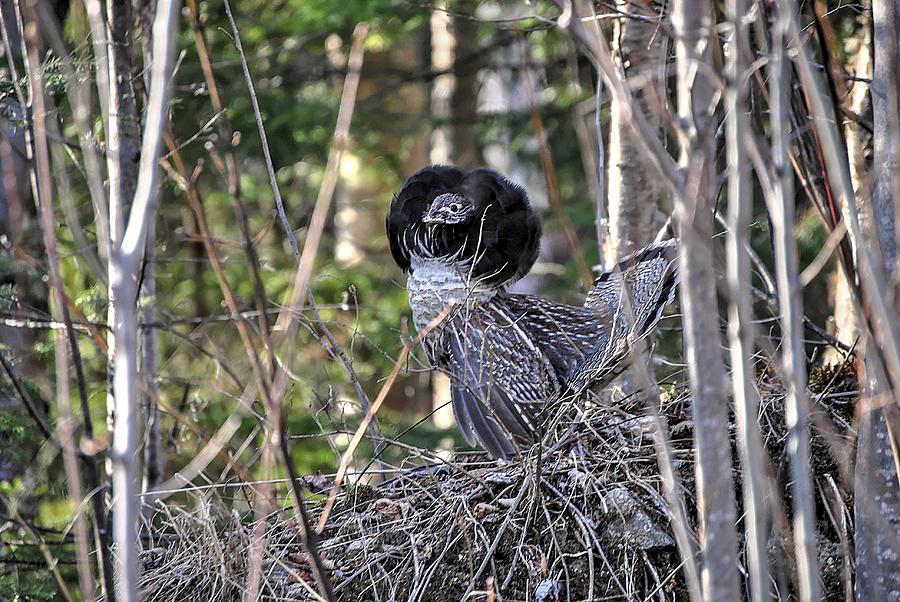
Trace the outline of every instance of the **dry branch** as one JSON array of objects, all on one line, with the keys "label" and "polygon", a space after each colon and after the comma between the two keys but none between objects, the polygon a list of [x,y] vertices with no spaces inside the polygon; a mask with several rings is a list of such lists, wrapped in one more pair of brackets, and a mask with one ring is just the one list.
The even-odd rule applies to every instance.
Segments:
[{"label": "dry branch", "polygon": [[794,227],[793,175],[788,169],[789,147],[787,125],[787,103],[790,73],[785,64],[785,47],[789,17],[780,14],[776,25],[770,67],[770,101],[772,106],[773,168],[775,175],[774,197],[767,198],[772,225],[776,259],[776,275],[781,326],[784,338],[782,352],[784,374],[788,382],[788,393],[785,405],[785,419],[788,429],[788,453],[790,457],[792,483],[794,548],[796,553],[800,599],[806,601],[821,599],[820,575],[816,555],[815,510],[810,472],[809,439],[809,401],[807,395],[806,361],[800,319],[802,312],[801,290],[798,279],[798,263]]},{"label": "dry branch", "polygon": [[748,587],[750,599],[756,602],[769,599],[769,567],[767,553],[768,514],[765,496],[771,485],[767,480],[761,437],[757,421],[759,402],[751,371],[755,332],[752,307],[752,283],[747,233],[752,210],[751,177],[744,145],[750,127],[746,113],[748,78],[744,75],[747,68],[744,51],[748,43],[746,18],[747,4],[744,0],[730,0],[726,5],[731,34],[728,46],[726,69],[727,87],[725,93],[727,124],[726,134],[728,181],[727,279],[730,295],[728,330],[732,372],[732,388],[735,401],[735,414],[738,431],[738,450],[741,462],[747,564],[750,576]]},{"label": "dry branch", "polygon": [[685,359],[693,392],[698,500],[701,547],[703,556],[702,575],[704,600],[738,600],[740,592],[738,576],[734,569],[737,563],[736,512],[733,484],[721,467],[732,465],[731,447],[721,425],[728,423],[726,379],[718,321],[709,318],[718,315],[712,245],[713,210],[717,189],[713,176],[715,172],[715,127],[712,116],[716,103],[717,91],[711,77],[712,38],[710,6],[704,2],[681,0],[673,4],[672,20],[675,36],[680,157],[679,165],[684,174],[684,185],[676,191],[674,218],[680,239],[679,270],[681,277],[680,296],[683,314]]}]

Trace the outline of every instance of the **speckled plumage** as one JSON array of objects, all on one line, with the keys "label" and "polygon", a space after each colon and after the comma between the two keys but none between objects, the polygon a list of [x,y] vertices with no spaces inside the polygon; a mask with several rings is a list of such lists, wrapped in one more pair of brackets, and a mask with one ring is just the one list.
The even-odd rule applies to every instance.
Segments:
[{"label": "speckled plumage", "polygon": [[[386,223],[393,256],[409,276],[407,285],[416,326],[421,331],[453,301],[453,310],[423,341],[432,363],[451,376],[451,399],[457,423],[468,443],[479,444],[494,457],[508,458],[536,440],[544,408],[565,396],[580,394],[586,387],[604,387],[627,367],[627,354],[636,339],[650,332],[675,293],[677,248],[674,241],[653,245],[621,261],[614,269],[598,277],[583,306],[566,305],[535,296],[508,293],[505,288],[528,271],[536,258],[540,226],[523,190],[496,173],[486,169],[466,173],[451,167],[431,166],[412,176],[392,204]],[[433,226],[422,224],[422,217],[436,197],[449,192],[470,200],[477,209],[472,219],[465,223]]]}]

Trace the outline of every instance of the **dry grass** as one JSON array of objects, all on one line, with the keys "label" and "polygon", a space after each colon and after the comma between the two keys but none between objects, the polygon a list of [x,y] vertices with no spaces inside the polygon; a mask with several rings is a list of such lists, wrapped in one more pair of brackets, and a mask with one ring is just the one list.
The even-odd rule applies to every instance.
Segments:
[{"label": "dry grass", "polygon": [[[322,535],[320,549],[340,600],[410,600],[415,601],[502,600],[687,600],[653,444],[653,427],[641,400],[632,398],[611,407],[592,407],[583,414],[576,429],[560,425],[554,448],[511,463],[499,464],[476,454],[461,455],[452,462],[403,470],[389,481],[377,486],[358,484],[344,489]],[[245,589],[254,524],[229,508],[215,487],[198,496],[193,510],[160,505],[145,549],[142,587],[148,601],[191,599],[237,600]],[[842,483],[843,454],[852,449],[855,376],[848,367],[820,369],[811,373],[815,421],[813,444],[819,558],[827,597],[840,597],[849,579],[851,545],[846,525],[853,502]],[[787,599],[794,591],[787,568],[792,561],[789,502],[783,494],[787,477],[783,412],[784,388],[767,369],[758,373],[757,384],[762,397],[760,422],[768,451],[770,484],[778,500],[770,509],[774,522],[768,544],[773,568],[771,587],[775,599]],[[272,600],[315,600],[309,564],[295,527],[273,516],[266,523],[267,542],[262,596]],[[692,516],[696,515],[689,390],[678,390],[664,396],[662,409],[668,421],[670,445]]]}]

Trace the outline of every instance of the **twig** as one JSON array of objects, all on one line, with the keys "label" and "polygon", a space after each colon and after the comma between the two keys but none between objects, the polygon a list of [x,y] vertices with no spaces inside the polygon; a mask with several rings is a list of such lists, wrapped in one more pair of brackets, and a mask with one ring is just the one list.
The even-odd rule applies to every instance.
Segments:
[{"label": "twig", "polygon": [[775,175],[775,198],[767,199],[772,222],[776,261],[776,277],[782,329],[784,339],[782,348],[783,366],[788,386],[785,402],[785,417],[788,430],[787,450],[790,460],[793,508],[793,533],[798,572],[799,598],[804,601],[819,600],[822,594],[816,551],[815,511],[810,472],[809,443],[809,401],[806,390],[807,385],[806,362],[801,336],[800,320],[802,301],[797,274],[798,268],[796,242],[793,236],[794,204],[792,175],[788,169],[787,92],[789,88],[788,73],[785,63],[785,45],[788,40],[791,18],[781,10],[775,27],[772,53],[769,68],[773,162]]},{"label": "twig", "polygon": [[2,500],[4,506],[10,508],[11,518],[23,528],[36,543],[40,551],[43,556],[47,567],[51,573],[59,591],[61,596],[68,602],[73,602],[74,599],[63,577],[58,568],[60,562],[58,558],[54,557],[46,541],[39,531],[21,516],[17,509],[11,504],[5,495],[0,494],[0,500]]},{"label": "twig", "polygon": [[830,232],[828,237],[812,262],[803,270],[798,279],[799,287],[804,288],[810,284],[821,271],[830,259],[834,252],[841,244],[847,231],[846,225],[846,221],[841,220],[835,228]]},{"label": "twig", "polygon": [[[252,368],[256,387],[260,395],[274,431],[264,449],[264,464],[270,445],[274,445],[282,453],[286,450],[284,428],[283,390],[278,394],[276,388],[274,394],[260,359],[256,352],[246,318],[240,313],[235,292],[228,279],[218,250],[214,244],[202,200],[193,179],[189,177],[181,154],[171,137],[167,135],[167,141],[182,187],[187,191],[189,203],[197,219],[209,259],[228,308],[234,318],[241,341]],[[334,600],[331,584],[317,549],[317,542],[308,522],[297,479],[292,477],[290,482],[301,521],[301,537],[307,547],[316,579],[323,594],[329,601]],[[284,458],[287,471],[292,474],[292,461],[287,454]],[[285,375],[282,369],[276,373],[276,387],[278,382],[277,377]],[[236,432],[237,424],[232,424],[231,433]],[[256,581],[251,570],[251,585]]]},{"label": "twig", "polygon": [[[42,28],[54,52],[60,60],[61,69],[66,81],[68,96],[79,138],[79,144],[82,155],[88,188],[96,222],[96,234],[99,257],[104,263],[109,260],[109,220],[106,194],[104,190],[102,165],[92,131],[91,96],[89,84],[77,75],[73,59],[65,47],[58,23],[49,3],[38,2],[37,7]],[[97,276],[99,281],[106,285],[108,275],[102,270]],[[102,77],[100,72],[104,67],[104,61],[98,61],[97,77],[99,82]],[[105,97],[105,88],[101,88],[101,99]],[[105,116],[106,106],[102,107]]]},{"label": "twig", "polygon": [[[469,584],[461,597],[461,602],[465,602],[474,588],[476,583],[480,579],[488,565],[492,560],[502,538],[512,521],[520,503],[532,485],[532,475],[528,473],[519,485],[519,491],[507,511],[507,515],[499,527],[478,568],[469,580]],[[540,485],[534,484],[539,487]]]},{"label": "twig", "polygon": [[355,433],[342,457],[334,482],[320,516],[316,531],[321,534],[324,530],[340,489],[344,477],[357,447],[361,441],[371,421],[386,398],[389,391],[404,364],[406,358],[414,347],[420,343],[434,328],[444,321],[452,310],[454,304],[451,302],[413,340],[406,343],[396,361],[393,368],[375,400],[372,404]]},{"label": "twig", "polygon": [[[601,124],[601,101],[604,88],[603,79],[598,73],[594,98],[594,127],[597,141],[596,166],[597,188],[595,224],[596,233],[600,257],[603,258],[603,250],[609,235],[608,226],[608,215],[606,179],[607,175],[606,160],[606,151]],[[599,23],[596,19],[596,12],[593,3],[589,3],[594,21],[594,35],[600,37]]]},{"label": "twig", "polygon": [[789,0],[779,0],[780,11],[787,22],[787,34],[797,50],[796,64],[803,84],[809,96],[814,118],[814,124],[820,139],[829,182],[838,195],[838,201],[852,241],[855,265],[859,272],[866,303],[865,307],[869,325],[878,342],[878,355],[883,356],[886,372],[890,375],[892,384],[900,383],[900,347],[898,343],[895,315],[888,300],[886,283],[876,264],[872,251],[864,242],[857,208],[843,150],[840,146],[834,124],[830,119],[817,74],[814,70],[805,44],[800,36],[794,3]]},{"label": "twig", "polygon": [[[353,40],[348,61],[348,74],[345,80],[334,134],[326,165],[324,178],[320,187],[307,236],[294,278],[290,303],[280,312],[273,335],[273,346],[285,340],[292,344],[298,322],[293,317],[308,292],[308,284],[337,181],[338,169],[349,135],[349,129],[354,111],[364,52],[364,42],[368,32],[368,25],[361,23],[354,29]],[[321,590],[327,599],[334,600],[333,589],[317,549],[317,532],[311,528],[303,502],[300,485],[294,471],[287,440],[283,403],[288,377],[286,370],[279,366],[274,376],[271,397],[276,441],[290,478],[291,491],[301,519],[301,537],[310,555],[315,576]]]},{"label": "twig", "polygon": [[[650,370],[644,359],[649,357],[644,341],[639,341],[629,351],[632,373],[636,375],[635,381],[646,396],[646,408],[653,425],[654,432],[653,443],[673,532],[680,555],[688,593],[692,602],[703,601],[700,570],[697,560],[698,553],[695,538],[687,512],[680,475],[676,469],[669,435],[670,431],[667,419],[661,412],[661,401],[658,388],[651,378]],[[629,318],[634,320],[630,300],[625,296]]]},{"label": "twig", "polygon": [[[243,239],[245,252],[254,288],[254,294],[259,315],[258,321],[263,341],[269,353],[270,369],[274,368],[275,357],[271,345],[271,329],[268,318],[268,301],[265,288],[259,270],[259,260],[254,240],[251,236],[247,211],[242,194],[237,156],[235,151],[233,130],[220,94],[208,48],[205,31],[200,16],[197,0],[187,0],[187,6],[199,59],[209,93],[213,109],[220,118],[216,120],[225,150],[225,165],[221,166],[223,174],[227,182],[229,193],[233,201],[234,210]],[[214,165],[219,168],[216,154],[210,145],[210,152]]]},{"label": "twig", "polygon": [[24,387],[14,371],[12,366],[6,358],[1,348],[0,350],[0,363],[9,380],[26,410],[45,439],[56,447],[61,447],[61,445],[54,437],[44,419],[37,410],[31,398],[26,392]]},{"label": "twig", "polygon": [[563,8],[571,4],[574,10],[574,17],[569,20],[568,27],[577,42],[581,44],[600,75],[603,79],[613,101],[622,105],[624,121],[630,125],[639,148],[645,153],[648,163],[661,175],[672,190],[678,193],[683,186],[683,178],[676,163],[668,153],[628,88],[619,76],[604,38],[588,31],[578,12],[579,3],[572,0],[554,0],[557,5]]},{"label": "twig", "polygon": [[294,276],[290,302],[279,314],[274,331],[275,343],[285,340],[292,340],[297,328],[293,315],[298,310],[307,294],[307,288],[336,186],[339,173],[339,167],[349,136],[349,131],[355,107],[365,47],[364,43],[368,32],[368,25],[361,23],[354,28],[353,41],[348,60],[348,73],[345,79],[331,147],[329,151],[322,183],[319,190],[299,264]]},{"label": "twig", "polygon": [[551,208],[559,221],[575,259],[581,280],[585,286],[590,286],[593,280],[584,252],[571,220],[565,210],[561,196],[557,174],[550,147],[548,134],[536,102],[529,69],[528,52],[523,40],[520,40],[519,49],[521,64],[521,76],[528,105],[532,129],[538,142],[540,161],[547,187]]},{"label": "twig", "polygon": [[[309,307],[314,320],[317,325],[322,337],[327,344],[323,346],[328,354],[339,361],[356,392],[363,412],[368,412],[371,406],[371,402],[353,366],[353,362],[339,343],[320,315],[311,290],[308,291]],[[377,419],[374,417],[368,428],[370,436],[381,439],[382,435]],[[381,468],[386,467],[380,457],[379,449],[374,454]]]},{"label": "twig", "polygon": [[751,359],[753,352],[754,333],[751,288],[750,258],[744,247],[748,246],[747,232],[752,210],[750,171],[747,167],[745,141],[749,131],[746,114],[747,84],[745,73],[744,49],[748,42],[746,18],[747,0],[729,0],[725,5],[732,34],[728,46],[726,71],[727,87],[725,92],[727,128],[726,133],[728,181],[728,199],[727,276],[730,294],[728,330],[732,371],[732,380],[743,484],[744,529],[747,535],[745,549],[750,577],[748,588],[752,602],[761,602],[769,598],[768,533],[768,515],[765,498],[766,482],[764,450],[758,422],[758,394],[754,386]]},{"label": "twig", "polygon": [[[34,3],[25,3],[25,14],[18,13],[19,18],[27,21],[23,33],[26,51],[25,60],[31,99],[34,109],[32,115],[34,132],[28,148],[34,166],[32,185],[40,211],[43,241],[47,254],[53,298],[52,311],[54,319],[63,321],[78,373],[79,390],[83,393],[82,400],[86,403],[86,389],[80,359],[80,355],[66,302],[66,297],[59,267],[59,256],[53,212],[50,153],[46,121],[48,106],[45,95],[43,75],[40,59],[41,42]],[[91,563],[89,554],[88,531],[81,508],[83,498],[80,475],[77,466],[77,456],[68,387],[68,357],[65,350],[66,338],[60,334],[56,339],[55,349],[57,364],[57,401],[61,416],[58,430],[71,499],[77,508],[75,516],[76,548],[79,559],[78,575],[82,596],[85,600],[94,600],[94,580],[90,570]],[[98,538],[105,548],[105,520],[101,506],[96,502],[93,507]],[[92,488],[99,486],[93,458],[85,458]],[[108,558],[108,549],[99,550],[100,571],[111,577],[104,569],[104,560]],[[90,423],[90,414],[85,412],[84,421]]]},{"label": "twig", "polygon": [[243,73],[250,97],[258,130],[271,187],[274,195],[279,216],[296,260],[300,261],[300,252],[297,241],[289,222],[286,214],[283,201],[277,181],[267,139],[265,128],[253,82],[243,49],[238,29],[232,13],[232,9],[228,0],[224,0],[224,7],[233,35],[233,41],[240,58]]}]

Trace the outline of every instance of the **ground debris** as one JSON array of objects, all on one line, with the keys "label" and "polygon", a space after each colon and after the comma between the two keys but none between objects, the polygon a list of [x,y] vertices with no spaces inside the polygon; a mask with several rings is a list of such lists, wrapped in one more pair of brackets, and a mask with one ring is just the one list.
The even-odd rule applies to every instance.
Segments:
[{"label": "ground debris", "polygon": [[[558,443],[519,461],[498,463],[478,454],[464,454],[445,464],[405,470],[378,486],[349,485],[338,500],[319,545],[339,600],[409,600],[417,602],[445,602],[464,599],[545,600],[635,599],[688,600],[655,455],[653,424],[647,419],[646,402],[633,396],[611,407],[591,407],[579,416],[577,431],[568,421],[547,438]],[[313,600],[316,586],[295,526],[274,515],[263,523],[229,512],[227,503],[207,493],[194,510],[162,505],[149,528],[149,544],[145,545],[142,590],[147,601],[238,600],[245,590],[256,533],[265,534],[260,600]],[[812,445],[815,480],[821,495],[817,503],[820,560],[828,598],[841,596],[851,563],[852,535],[836,517],[851,516],[852,500],[841,475],[852,446],[856,376],[846,367],[815,370],[810,379],[815,416]],[[691,520],[695,520],[694,475],[689,390],[682,389],[663,395],[662,413],[668,425],[667,439],[681,479]],[[784,411],[784,389],[769,370],[759,373],[760,421],[777,486],[783,491],[786,475]],[[789,497],[784,496],[770,543],[774,581],[787,587],[771,593],[775,599],[790,599],[793,585],[785,567],[792,557],[789,534],[779,531],[790,511]]]}]

